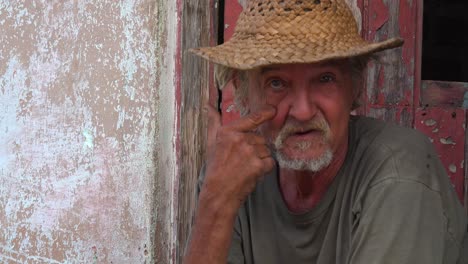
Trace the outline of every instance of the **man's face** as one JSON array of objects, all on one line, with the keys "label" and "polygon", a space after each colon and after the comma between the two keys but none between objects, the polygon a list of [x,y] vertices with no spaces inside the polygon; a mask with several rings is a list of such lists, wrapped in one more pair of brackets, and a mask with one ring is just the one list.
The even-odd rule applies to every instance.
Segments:
[{"label": "man's face", "polygon": [[333,154],[347,149],[348,124],[352,103],[354,99],[351,74],[348,61],[344,60],[317,64],[296,64],[269,66],[249,72],[248,106],[252,112],[266,104],[275,106],[277,110],[276,116],[271,120],[264,123],[259,129],[260,133],[265,136],[272,145],[280,167],[289,169],[300,170],[318,171],[329,165],[333,158]]}]

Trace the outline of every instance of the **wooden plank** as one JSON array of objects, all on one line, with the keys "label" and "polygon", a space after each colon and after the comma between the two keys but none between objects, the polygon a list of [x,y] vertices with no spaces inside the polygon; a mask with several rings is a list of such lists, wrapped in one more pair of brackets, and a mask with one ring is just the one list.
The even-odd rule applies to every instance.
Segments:
[{"label": "wooden plank", "polygon": [[[181,259],[192,225],[196,204],[196,183],[204,158],[205,137],[207,117],[202,113],[203,105],[208,102],[209,90],[210,85],[213,86],[213,78],[212,69],[207,62],[189,53],[188,49],[193,47],[208,46],[216,44],[217,38],[218,0],[192,0],[183,2],[181,48],[183,52],[181,64],[182,66],[181,85],[180,124],[180,162],[179,166],[180,176],[178,191],[178,219],[177,224],[178,238],[174,263],[181,263]],[[215,102],[217,98],[212,98]]]},{"label": "wooden plank", "polygon": [[424,19],[423,10],[423,0],[418,0],[417,9],[416,27],[415,38],[415,53],[414,68],[415,66],[414,73],[414,85],[415,89],[414,94],[414,108],[422,107],[421,102],[421,96],[422,90],[421,86],[422,80],[421,81],[422,71],[422,51],[423,43],[422,45],[423,39],[423,17]]},{"label": "wooden plank", "polygon": [[450,178],[459,197],[460,201],[464,201],[465,189],[464,191],[465,173],[465,125],[466,117],[465,110],[461,108],[450,108],[430,107],[428,108],[418,108],[416,112],[415,121],[415,128],[426,134],[430,139],[434,145],[440,158],[446,169],[447,173]]},{"label": "wooden plank", "polygon": [[468,215],[468,129],[466,129],[467,125],[466,122],[468,119],[468,111],[465,110],[465,156],[464,163],[465,167],[464,172],[464,204],[467,215]]},{"label": "wooden plank", "polygon": [[421,102],[423,106],[457,107],[468,108],[468,83],[458,82],[432,81],[427,80],[422,81],[421,98]]},{"label": "wooden plank", "polygon": [[[245,4],[245,0],[225,0],[224,40],[225,41],[229,40],[232,36],[235,28],[236,22]],[[234,105],[234,90],[231,82],[222,90],[221,110],[222,114],[222,120],[223,124],[226,124],[238,118],[239,118],[239,113],[236,109]]]},{"label": "wooden plank", "polygon": [[416,22],[415,18],[417,15],[416,4],[412,1],[400,0],[391,0],[384,3],[383,0],[368,1],[368,12],[367,17],[369,21],[366,39],[373,42],[382,41],[392,37],[402,37],[405,41],[403,48],[389,51],[383,53],[382,64],[371,64],[369,68],[367,87],[369,104],[378,105],[395,105],[404,106],[413,105],[415,43],[414,38],[416,31]]},{"label": "wooden plank", "polygon": [[[411,126],[413,122],[413,118],[411,114],[403,120],[391,119],[400,117],[393,114],[399,113],[401,108],[413,107],[413,113],[415,105],[419,100],[419,88],[415,86],[415,59],[417,48],[415,37],[417,30],[418,9],[420,5],[418,0],[361,0],[356,3],[361,7],[363,15],[363,35],[366,40],[373,42],[382,41],[392,37],[403,37],[405,41],[404,47],[398,49],[381,52],[381,63],[370,63],[367,75],[365,99],[365,106],[361,109],[361,113],[372,116],[377,115],[384,118],[391,118],[385,120],[406,125]],[[394,106],[398,109],[389,110]],[[383,113],[387,109],[391,112]]]},{"label": "wooden plank", "polygon": [[413,117],[413,108],[408,106],[406,107],[395,107],[393,106],[389,107],[369,106],[366,115],[372,117],[389,122],[397,124],[408,127],[412,127]]},{"label": "wooden plank", "polygon": [[232,36],[234,32],[235,26],[238,18],[243,9],[243,5],[245,5],[245,1],[239,0],[225,0],[224,22],[224,41],[225,41],[229,40]]}]

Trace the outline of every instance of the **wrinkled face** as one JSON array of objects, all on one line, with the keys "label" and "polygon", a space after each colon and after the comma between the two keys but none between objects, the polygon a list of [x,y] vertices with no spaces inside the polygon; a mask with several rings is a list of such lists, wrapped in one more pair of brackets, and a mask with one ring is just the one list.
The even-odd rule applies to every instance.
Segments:
[{"label": "wrinkled face", "polygon": [[260,133],[266,137],[271,144],[280,167],[289,169],[300,170],[319,171],[330,164],[333,158],[333,154],[339,151],[346,151],[347,147],[348,127],[349,116],[354,98],[351,75],[348,60],[314,64],[296,64],[269,66],[248,73],[249,78],[248,105],[250,111],[254,111],[266,104],[276,106],[277,114],[273,119],[266,122],[259,128]]}]

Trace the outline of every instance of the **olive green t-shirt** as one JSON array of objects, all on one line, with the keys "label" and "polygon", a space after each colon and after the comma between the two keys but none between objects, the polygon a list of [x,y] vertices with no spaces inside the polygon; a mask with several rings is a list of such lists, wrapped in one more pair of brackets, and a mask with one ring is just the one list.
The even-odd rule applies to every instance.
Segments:
[{"label": "olive green t-shirt", "polygon": [[456,264],[460,254],[463,237],[466,231],[467,220],[463,208],[459,202],[450,181],[429,140],[423,135],[415,130],[401,127],[364,117],[351,117],[348,152],[345,162],[324,196],[314,209],[304,214],[292,214],[286,206],[279,188],[277,171],[273,172],[260,181],[239,211],[230,250],[228,263],[248,263],[285,264],[289,263],[344,264],[403,263],[414,264],[420,263],[427,264]]}]

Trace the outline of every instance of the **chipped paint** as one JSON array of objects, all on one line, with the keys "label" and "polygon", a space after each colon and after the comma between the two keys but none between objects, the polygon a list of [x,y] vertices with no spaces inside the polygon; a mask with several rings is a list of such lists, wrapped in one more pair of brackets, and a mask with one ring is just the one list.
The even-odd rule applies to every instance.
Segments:
[{"label": "chipped paint", "polygon": [[180,95],[180,81],[176,73],[180,74],[180,58],[181,53],[179,49],[181,28],[180,21],[181,13],[179,1],[157,1],[155,13],[158,22],[156,39],[159,40],[154,48],[157,55],[156,67],[158,71],[155,76],[158,84],[158,109],[156,117],[158,121],[156,137],[159,144],[155,152],[157,159],[158,168],[155,186],[156,193],[154,194],[155,204],[155,225],[153,229],[156,243],[153,247],[145,248],[145,252],[155,251],[154,263],[174,263],[177,237],[177,203],[178,189],[177,144],[178,136],[176,131],[179,126],[178,116],[179,108],[178,102]]},{"label": "chipped paint", "polygon": [[229,113],[236,110],[236,108],[235,104],[230,104],[225,111]]},{"label": "chipped paint", "polygon": [[468,83],[454,82],[437,81],[423,80],[421,92],[422,92],[422,105],[433,106],[456,107],[461,107],[466,109],[468,106]]},{"label": "chipped paint", "polygon": [[463,98],[463,102],[462,107],[466,109],[468,108],[468,91],[464,93]]},{"label": "chipped paint", "polygon": [[[389,17],[389,9],[383,1],[379,0],[377,1],[373,1],[373,3],[370,16],[372,17],[373,21],[371,25],[370,31],[374,33],[376,33],[380,30],[381,30],[383,26],[387,23],[388,23]],[[372,38],[374,37],[373,35]]]},{"label": "chipped paint", "polygon": [[439,142],[445,145],[456,145],[456,144],[452,138],[450,137],[446,137],[448,138],[442,138],[438,139],[441,141]]},{"label": "chipped paint", "polygon": [[405,41],[402,48],[385,51],[380,54],[380,63],[370,63],[368,68],[366,84],[365,103],[363,108],[359,112],[362,114],[374,116],[372,112],[381,111],[398,112],[398,110],[393,108],[405,109],[409,109],[408,118],[398,120],[398,116],[392,116],[391,113],[385,114],[385,120],[398,123],[410,127],[414,125],[415,112],[414,114],[415,107],[419,106],[419,88],[415,84],[415,72],[415,45],[416,23],[409,23],[408,21],[416,21],[417,8],[413,1],[393,1],[381,0],[371,1],[367,0],[359,1],[355,0],[362,9],[363,25],[363,36],[368,40],[372,42],[387,40],[392,37],[402,37]]},{"label": "chipped paint", "polygon": [[449,171],[453,173],[456,173],[457,169],[457,168],[454,164],[450,164],[448,167]]},{"label": "chipped paint", "polygon": [[[167,199],[175,176],[174,129],[175,112],[174,97],[174,40],[168,35],[174,35],[177,22],[172,1],[129,0],[119,1],[36,1],[20,2],[0,0],[0,59],[0,143],[0,227],[0,263],[152,263],[156,257],[155,234],[166,237],[175,216],[170,215],[172,199]],[[160,182],[164,190],[153,192]],[[168,263],[167,258],[161,257],[161,263]],[[165,224],[156,227],[158,219]]]},{"label": "chipped paint", "polygon": [[350,8],[353,14],[357,24],[358,30],[360,33],[362,29],[362,17],[361,12],[359,8],[356,0],[346,0],[346,2]]},{"label": "chipped paint", "polygon": [[86,148],[93,149],[94,145],[93,142],[93,138],[94,138],[92,134],[91,135],[90,131],[85,130],[84,132],[83,130],[83,135],[85,138],[85,142],[83,143],[83,147]]},{"label": "chipped paint", "polygon": [[437,122],[433,119],[428,119],[424,121],[424,124],[427,126],[433,126],[437,124]]},{"label": "chipped paint", "polygon": [[[445,167],[449,177],[454,185],[460,199],[463,200],[464,190],[464,170],[463,168],[465,152],[465,129],[463,125],[465,124],[465,113],[463,108],[450,108],[444,109],[437,107],[425,107],[423,108],[418,108],[416,114],[415,127],[419,130],[426,134],[434,145],[441,160]],[[456,127],[460,127],[460,129],[455,129]],[[457,164],[460,164],[459,170]]]},{"label": "chipped paint", "polygon": [[243,8],[242,5],[246,5],[247,1],[248,0],[226,0],[225,3],[224,19],[225,25],[229,26],[224,28],[224,40],[226,41],[231,38],[234,32],[235,27],[238,17],[242,11]]},{"label": "chipped paint", "polygon": [[239,5],[243,6],[242,7],[242,8],[246,8],[247,4],[247,0],[238,0]]}]

